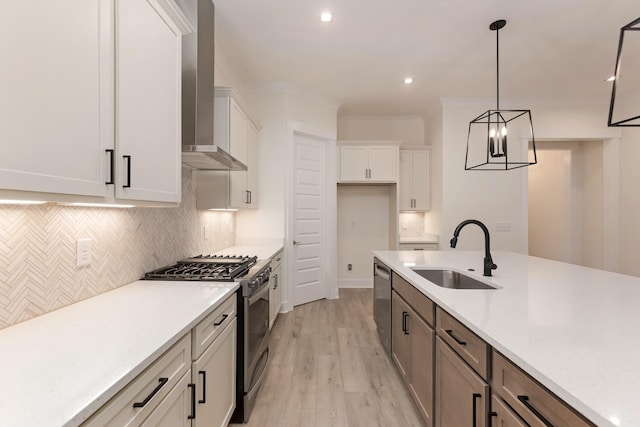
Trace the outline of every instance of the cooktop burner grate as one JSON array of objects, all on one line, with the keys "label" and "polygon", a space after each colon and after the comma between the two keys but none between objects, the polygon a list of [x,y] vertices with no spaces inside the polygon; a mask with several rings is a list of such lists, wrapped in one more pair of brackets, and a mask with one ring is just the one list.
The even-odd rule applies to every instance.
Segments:
[{"label": "cooktop burner grate", "polygon": [[257,261],[257,257],[241,256],[234,256],[198,255],[198,256],[182,260],[173,265],[161,268],[145,274],[144,278],[148,280],[197,280],[220,281],[233,281],[237,278],[244,276]]}]

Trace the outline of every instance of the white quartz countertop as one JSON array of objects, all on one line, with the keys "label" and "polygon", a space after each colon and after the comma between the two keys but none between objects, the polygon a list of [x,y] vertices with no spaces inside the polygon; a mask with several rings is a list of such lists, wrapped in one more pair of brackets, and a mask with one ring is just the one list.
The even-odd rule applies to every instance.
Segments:
[{"label": "white quartz countertop", "polygon": [[217,252],[216,255],[239,255],[256,256],[260,259],[270,259],[283,248],[283,244],[281,240],[280,242],[264,242],[245,244],[236,245]]},{"label": "white quartz countertop", "polygon": [[0,331],[0,426],[5,427],[19,427],[76,426],[86,419],[208,314],[237,289],[238,283],[223,283],[138,281]]},{"label": "white quartz countertop", "polygon": [[[612,273],[508,252],[493,251],[493,260],[498,266],[491,278],[482,277],[484,252],[456,251],[375,251],[374,255],[411,283],[418,289],[578,411],[599,426],[640,426],[640,278]],[[494,290],[467,290],[447,289],[434,285],[410,269],[414,267],[447,268],[463,272],[498,287]]]}]

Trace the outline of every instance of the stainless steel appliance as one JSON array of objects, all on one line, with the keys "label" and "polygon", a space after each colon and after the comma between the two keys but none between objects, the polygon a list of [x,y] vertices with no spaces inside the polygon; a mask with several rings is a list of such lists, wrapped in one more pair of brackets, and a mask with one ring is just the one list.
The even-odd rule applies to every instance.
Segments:
[{"label": "stainless steel appliance", "polygon": [[232,417],[231,422],[247,422],[254,405],[266,371],[269,351],[269,280],[271,269],[269,260],[259,260],[255,257],[241,256],[198,256],[180,261],[173,265],[161,268],[145,274],[146,280],[201,281],[240,281],[238,293],[238,329],[237,344],[236,409]]},{"label": "stainless steel appliance", "polygon": [[373,272],[374,278],[374,317],[377,327],[377,331],[382,344],[386,352],[391,356],[391,294],[392,290],[391,273],[390,269],[376,258],[374,258]]}]

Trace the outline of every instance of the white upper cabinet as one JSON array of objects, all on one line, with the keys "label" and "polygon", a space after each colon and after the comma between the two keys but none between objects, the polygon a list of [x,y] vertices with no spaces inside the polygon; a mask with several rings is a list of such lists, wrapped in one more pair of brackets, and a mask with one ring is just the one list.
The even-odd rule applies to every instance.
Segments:
[{"label": "white upper cabinet", "polygon": [[116,96],[116,175],[119,179],[116,185],[116,197],[122,199],[144,200],[168,202],[180,202],[181,170],[181,47],[182,31],[175,17],[175,10],[170,9],[165,1],[145,0],[117,0],[116,5]]},{"label": "white upper cabinet", "polygon": [[2,142],[0,146],[0,189],[20,190],[105,197],[114,191],[104,184],[109,178],[109,157],[104,150],[113,148],[113,63],[111,29],[111,7],[109,1],[95,0],[77,1],[66,0],[62,1],[20,1],[3,4],[3,22],[0,26],[0,51],[2,58],[0,69],[0,127]]},{"label": "white upper cabinet", "polygon": [[381,145],[372,146],[364,145],[343,145],[339,147],[339,177],[338,182],[345,182],[392,183],[397,182],[398,178],[398,147]]},{"label": "white upper cabinet", "polygon": [[229,171],[229,196],[228,207],[235,208],[241,208],[258,209],[258,203],[259,147],[258,143],[259,133],[259,125],[237,93],[230,88],[220,87],[215,90],[216,100],[214,110],[215,120],[214,134],[215,144],[224,149],[228,149],[230,154],[247,166],[247,171]]},{"label": "white upper cabinet", "polygon": [[430,210],[430,151],[425,149],[417,149],[415,150],[400,150],[399,199],[399,210],[404,211],[426,211]]},{"label": "white upper cabinet", "polygon": [[14,2],[2,11],[7,18],[0,28],[0,51],[4,59],[0,74],[0,130],[3,140],[0,156],[0,191],[4,197],[9,191],[16,198],[38,198],[47,200],[104,202],[133,201],[137,204],[180,202],[181,159],[181,37],[193,28],[172,0],[65,0],[52,2],[39,0],[26,2]]}]

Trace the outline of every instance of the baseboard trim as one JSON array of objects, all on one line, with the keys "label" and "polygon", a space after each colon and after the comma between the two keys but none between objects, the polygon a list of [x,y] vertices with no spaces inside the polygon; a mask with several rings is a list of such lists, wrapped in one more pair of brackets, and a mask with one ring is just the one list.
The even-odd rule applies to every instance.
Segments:
[{"label": "baseboard trim", "polygon": [[342,279],[337,282],[338,288],[373,288],[373,279]]}]

